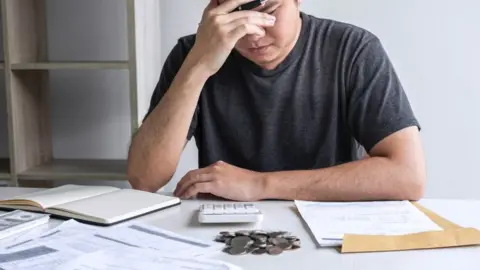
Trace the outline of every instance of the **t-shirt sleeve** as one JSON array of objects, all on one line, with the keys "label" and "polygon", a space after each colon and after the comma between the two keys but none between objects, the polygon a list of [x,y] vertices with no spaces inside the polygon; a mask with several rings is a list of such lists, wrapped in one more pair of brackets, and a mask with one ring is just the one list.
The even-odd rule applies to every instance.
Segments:
[{"label": "t-shirt sleeve", "polygon": [[379,142],[390,135],[402,129],[413,126],[421,128],[415,116],[410,103],[394,68],[386,52],[379,39],[374,36],[360,48],[353,62],[348,84],[350,90],[347,115],[349,125],[355,138],[365,149],[368,152]]},{"label": "t-shirt sleeve", "polygon": [[[183,44],[179,41],[174,47],[167,57],[164,64],[161,72],[160,77],[151,97],[149,108],[143,120],[147,119],[147,118],[158,105],[161,100],[170,87],[176,75],[183,63],[188,53],[188,51]],[[193,116],[191,122],[187,135],[187,140],[190,140],[193,136],[197,128],[198,122],[199,106],[197,105]]]}]

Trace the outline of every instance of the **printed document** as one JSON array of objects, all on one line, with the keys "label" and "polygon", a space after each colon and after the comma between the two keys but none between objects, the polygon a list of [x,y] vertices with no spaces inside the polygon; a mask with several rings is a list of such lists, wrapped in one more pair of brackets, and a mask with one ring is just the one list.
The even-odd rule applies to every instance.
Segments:
[{"label": "printed document", "polygon": [[66,240],[74,238],[81,238],[87,236],[86,238],[94,233],[105,229],[104,227],[100,227],[84,224],[76,221],[72,219],[64,222],[58,226],[45,232],[30,235],[30,237],[23,237],[17,241],[2,245],[3,250],[12,250],[23,249],[27,247],[34,246],[41,244],[60,242],[62,243]]},{"label": "printed document", "polygon": [[40,245],[38,246],[33,246],[25,249],[0,253],[0,268],[4,270],[52,270],[61,265],[82,255],[81,253],[65,248],[58,248],[51,246]]},{"label": "printed document", "polygon": [[148,248],[164,252],[175,252],[175,254],[179,254],[191,256],[199,256],[208,255],[222,250],[223,246],[222,244],[209,240],[207,241],[181,235],[150,225],[138,223],[133,223],[127,226],[118,227],[110,230],[106,230],[99,233],[100,236],[106,239],[112,239],[117,242],[129,246],[135,247]]},{"label": "printed document", "polygon": [[84,255],[68,262],[55,270],[93,270],[108,270],[112,269],[133,270],[165,269],[174,270],[240,270],[240,268],[234,265],[220,261],[215,260],[203,259],[188,257],[170,253],[157,251],[150,249],[144,249],[125,247],[126,248],[104,250],[97,252]]},{"label": "printed document", "polygon": [[408,201],[368,202],[334,203],[324,202],[294,201],[302,217],[308,225],[320,246],[341,246],[344,234],[379,235],[399,235],[442,230],[437,224],[430,220],[427,216]]}]

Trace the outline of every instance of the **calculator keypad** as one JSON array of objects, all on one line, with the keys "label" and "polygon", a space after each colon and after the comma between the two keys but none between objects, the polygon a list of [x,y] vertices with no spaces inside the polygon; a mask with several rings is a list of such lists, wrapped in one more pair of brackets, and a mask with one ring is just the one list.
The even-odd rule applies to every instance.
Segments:
[{"label": "calculator keypad", "polygon": [[205,204],[201,206],[200,210],[203,214],[210,215],[225,215],[246,214],[255,214],[260,212],[260,210],[256,208],[253,204],[248,203],[244,204],[240,204],[237,203],[233,204]]}]

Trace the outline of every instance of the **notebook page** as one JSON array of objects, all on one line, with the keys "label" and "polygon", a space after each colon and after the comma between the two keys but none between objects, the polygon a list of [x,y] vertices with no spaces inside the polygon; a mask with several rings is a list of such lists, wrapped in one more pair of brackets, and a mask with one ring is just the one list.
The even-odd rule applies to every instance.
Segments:
[{"label": "notebook page", "polygon": [[39,204],[44,208],[48,208],[53,206],[87,198],[115,191],[120,189],[115,187],[101,186],[93,186],[71,185],[65,185],[60,187],[52,188],[47,190],[19,196],[15,197],[15,199],[19,199],[35,201]]},{"label": "notebook page", "polygon": [[131,189],[123,189],[117,191],[87,199],[70,202],[52,207],[47,212],[54,214],[58,214],[75,218],[82,218],[95,222],[108,223],[130,218],[135,216],[169,206],[174,204],[179,203],[179,199],[175,197],[166,196],[159,194]]}]

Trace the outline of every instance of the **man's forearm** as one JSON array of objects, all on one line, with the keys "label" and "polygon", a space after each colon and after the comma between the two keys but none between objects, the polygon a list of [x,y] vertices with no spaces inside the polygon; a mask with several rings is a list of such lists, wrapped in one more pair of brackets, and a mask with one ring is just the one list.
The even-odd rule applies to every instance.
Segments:
[{"label": "man's forearm", "polygon": [[307,171],[297,171],[268,173],[264,174],[265,199],[305,200],[316,201],[354,201],[377,200],[416,200],[423,196],[424,176],[422,172],[418,168],[397,162],[385,157],[372,157],[366,159],[345,164],[329,168]]},{"label": "man's forearm", "polygon": [[149,191],[155,191],[164,186],[170,180],[174,173],[185,144],[188,130],[197,105],[201,90],[208,76],[203,73],[201,68],[187,58],[184,64],[178,73],[171,86],[159,103],[142,125],[138,132],[133,138],[129,153],[129,161],[128,172],[130,182],[133,188]]}]

